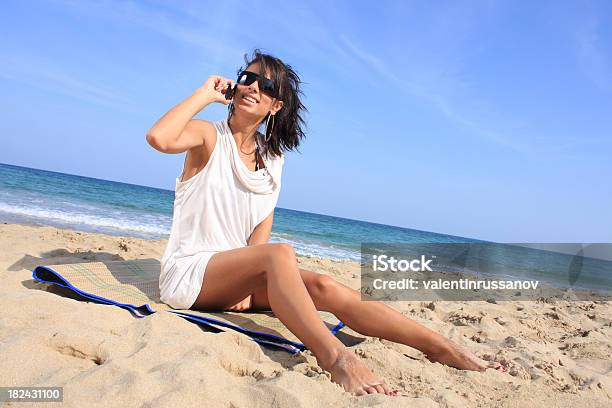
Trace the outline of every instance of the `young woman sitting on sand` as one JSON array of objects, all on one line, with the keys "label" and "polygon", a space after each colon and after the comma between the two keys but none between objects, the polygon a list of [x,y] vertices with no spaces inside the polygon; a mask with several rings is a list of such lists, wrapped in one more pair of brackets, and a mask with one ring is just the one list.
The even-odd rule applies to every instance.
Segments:
[{"label": "young woman sitting on sand", "polygon": [[[487,363],[444,337],[404,316],[382,302],[362,301],[359,293],[326,275],[299,268],[293,248],[286,243],[268,243],[280,187],[284,152],[296,149],[304,135],[302,114],[305,109],[300,100],[300,79],[291,66],[274,57],[255,50],[249,60],[245,55],[246,70],[240,70],[237,82],[213,74],[189,97],[166,113],[147,133],[147,142],[158,151],[173,154],[187,152],[182,175],[176,181],[173,221],[167,248],[163,256],[160,282],[161,300],[177,309],[222,310],[271,310],[303,343],[315,356],[319,365],[332,374],[330,378],[349,392],[359,395],[374,393],[397,395],[329,331],[316,310],[329,311],[356,332],[404,344],[422,351],[431,361],[443,363],[460,369],[484,371],[488,368],[505,370],[499,363]],[[229,105],[228,118],[213,122],[192,119],[199,112],[213,102]],[[235,90],[231,104],[225,93]],[[265,122],[265,135],[257,130]]]}]

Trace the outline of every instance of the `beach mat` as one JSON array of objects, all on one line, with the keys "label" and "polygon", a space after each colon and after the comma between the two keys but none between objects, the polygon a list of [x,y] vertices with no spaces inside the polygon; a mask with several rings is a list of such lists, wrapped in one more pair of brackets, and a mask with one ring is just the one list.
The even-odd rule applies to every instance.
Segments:
[{"label": "beach mat", "polygon": [[[155,259],[141,259],[137,260],[103,261],[54,265],[50,264],[37,266],[32,273],[34,280],[41,283],[60,286],[86,300],[117,306],[125,309],[141,319],[156,312],[171,312],[194,323],[206,326],[216,331],[233,330],[248,336],[253,340],[263,345],[280,348],[293,353],[307,349],[271,312],[222,312],[214,313],[185,309],[174,309],[160,301],[159,281],[160,263]],[[319,312],[322,320],[334,335],[345,325],[328,312]]]}]

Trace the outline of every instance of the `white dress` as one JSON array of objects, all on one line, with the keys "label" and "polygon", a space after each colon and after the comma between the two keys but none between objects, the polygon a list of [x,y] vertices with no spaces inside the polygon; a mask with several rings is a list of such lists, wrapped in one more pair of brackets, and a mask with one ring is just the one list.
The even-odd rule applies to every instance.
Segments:
[{"label": "white dress", "polygon": [[226,118],[213,122],[217,132],[216,144],[205,167],[186,181],[180,181],[180,175],[176,179],[172,226],[166,249],[162,258],[159,284],[161,301],[176,309],[189,309],[194,303],[201,290],[206,267],[211,257],[217,252],[247,246],[247,241],[255,227],[274,210],[279,196],[284,155],[274,157],[263,155],[265,168],[255,171],[248,169],[241,158],[234,138]]}]

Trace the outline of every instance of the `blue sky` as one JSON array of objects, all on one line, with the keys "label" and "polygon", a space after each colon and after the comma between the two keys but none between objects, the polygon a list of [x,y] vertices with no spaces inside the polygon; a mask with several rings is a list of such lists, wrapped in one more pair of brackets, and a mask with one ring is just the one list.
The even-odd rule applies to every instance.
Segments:
[{"label": "blue sky", "polygon": [[[429,2],[334,2],[137,1],[76,1],[5,1],[0,19],[0,141],[0,162],[169,189],[182,169],[184,155],[164,155],[147,146],[144,135],[157,119],[199,87],[211,73],[233,78],[244,54],[257,46],[283,59],[301,74],[309,114],[307,135],[300,153],[287,154],[279,206],[424,230],[505,242],[612,242],[612,3],[604,1],[524,2],[511,1]],[[216,121],[225,115],[225,105],[208,106],[197,117]]]}]

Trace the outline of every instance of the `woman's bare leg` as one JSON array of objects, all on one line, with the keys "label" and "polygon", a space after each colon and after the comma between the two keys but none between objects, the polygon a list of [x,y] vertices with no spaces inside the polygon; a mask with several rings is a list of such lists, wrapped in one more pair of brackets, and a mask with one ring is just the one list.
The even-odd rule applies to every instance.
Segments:
[{"label": "woman's bare leg", "polygon": [[[438,362],[461,369],[483,371],[489,368],[504,370],[500,363],[488,363],[439,334],[405,316],[382,302],[374,301],[362,301],[359,292],[345,286],[329,276],[306,270],[300,269],[300,275],[317,309],[331,312],[352,329],[364,335],[381,338],[413,347],[423,352],[431,361]],[[253,297],[253,308],[266,309],[268,300],[264,289],[255,293]]]},{"label": "woman's bare leg", "polygon": [[381,393],[394,394],[352,353],[329,331],[321,319],[300,275],[295,254],[292,247],[286,244],[261,244],[221,252],[214,255],[210,260],[206,268],[202,289],[192,308],[204,310],[223,310],[235,304],[251,294],[265,290],[270,308],[275,314],[304,344],[315,356],[319,365],[331,373],[332,379],[350,392],[360,395],[368,393]]}]

